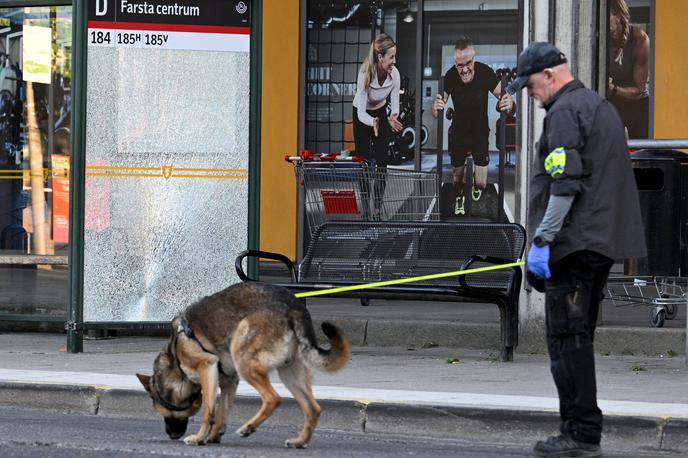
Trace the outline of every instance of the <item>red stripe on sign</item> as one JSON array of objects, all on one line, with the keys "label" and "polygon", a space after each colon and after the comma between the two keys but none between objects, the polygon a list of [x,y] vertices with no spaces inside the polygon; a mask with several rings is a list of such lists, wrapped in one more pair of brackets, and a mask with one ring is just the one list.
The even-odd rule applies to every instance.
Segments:
[{"label": "red stripe on sign", "polygon": [[179,24],[140,23],[128,22],[96,21],[88,21],[88,28],[111,29],[131,30],[154,31],[185,32],[208,33],[234,34],[241,35],[250,35],[250,27],[201,25]]}]

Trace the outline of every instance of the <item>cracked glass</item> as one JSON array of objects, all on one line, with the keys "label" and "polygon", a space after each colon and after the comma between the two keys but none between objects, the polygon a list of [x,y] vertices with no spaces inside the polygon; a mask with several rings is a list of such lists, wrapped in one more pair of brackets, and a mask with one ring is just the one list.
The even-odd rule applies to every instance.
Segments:
[{"label": "cracked glass", "polygon": [[84,304],[84,322],[129,321],[166,321],[195,300],[224,288],[237,280],[233,267],[233,259],[247,244],[249,88],[250,61],[248,52],[230,52],[102,47],[89,49],[86,158]]}]

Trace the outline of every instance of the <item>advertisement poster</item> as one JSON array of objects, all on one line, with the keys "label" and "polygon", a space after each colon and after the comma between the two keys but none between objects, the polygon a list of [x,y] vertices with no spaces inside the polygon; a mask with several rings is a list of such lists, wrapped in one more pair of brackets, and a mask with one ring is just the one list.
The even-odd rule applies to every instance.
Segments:
[{"label": "advertisement poster", "polygon": [[24,24],[23,29],[23,72],[23,77],[24,81],[28,81],[45,84],[50,84],[52,43],[52,33],[51,28],[47,27],[32,26]]},{"label": "advertisement poster", "polygon": [[650,0],[638,1],[610,0],[608,6],[609,10],[608,21],[607,98],[617,109],[626,128],[628,139],[649,139],[650,113],[650,84],[651,16]]},{"label": "advertisement poster", "polygon": [[52,225],[53,239],[55,243],[69,243],[69,192],[70,188],[69,179],[69,156],[54,154],[51,156],[53,173],[52,180]]}]

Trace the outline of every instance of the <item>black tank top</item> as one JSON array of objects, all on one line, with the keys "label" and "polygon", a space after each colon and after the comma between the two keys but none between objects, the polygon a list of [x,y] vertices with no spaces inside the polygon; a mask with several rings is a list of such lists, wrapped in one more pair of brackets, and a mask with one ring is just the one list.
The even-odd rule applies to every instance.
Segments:
[{"label": "black tank top", "polygon": [[[633,86],[635,84],[633,77],[634,55],[635,35],[636,37],[635,27],[631,27],[631,31],[629,39],[623,49],[623,57],[621,65],[611,55],[608,69],[609,75],[612,79],[615,85],[623,87]],[[647,97],[649,94],[647,83],[646,83],[642,97]]]}]

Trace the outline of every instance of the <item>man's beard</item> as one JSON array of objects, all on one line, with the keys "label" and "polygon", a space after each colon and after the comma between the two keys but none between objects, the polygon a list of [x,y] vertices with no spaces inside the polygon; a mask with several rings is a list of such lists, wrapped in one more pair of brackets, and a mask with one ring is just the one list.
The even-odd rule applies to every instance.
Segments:
[{"label": "man's beard", "polygon": [[474,72],[473,71],[469,71],[465,73],[460,73],[460,77],[463,83],[469,83],[473,80],[474,74]]},{"label": "man's beard", "polygon": [[547,104],[551,101],[553,94],[551,90],[548,90],[546,94],[542,97],[538,99],[537,98],[538,106],[541,108],[545,109]]}]

